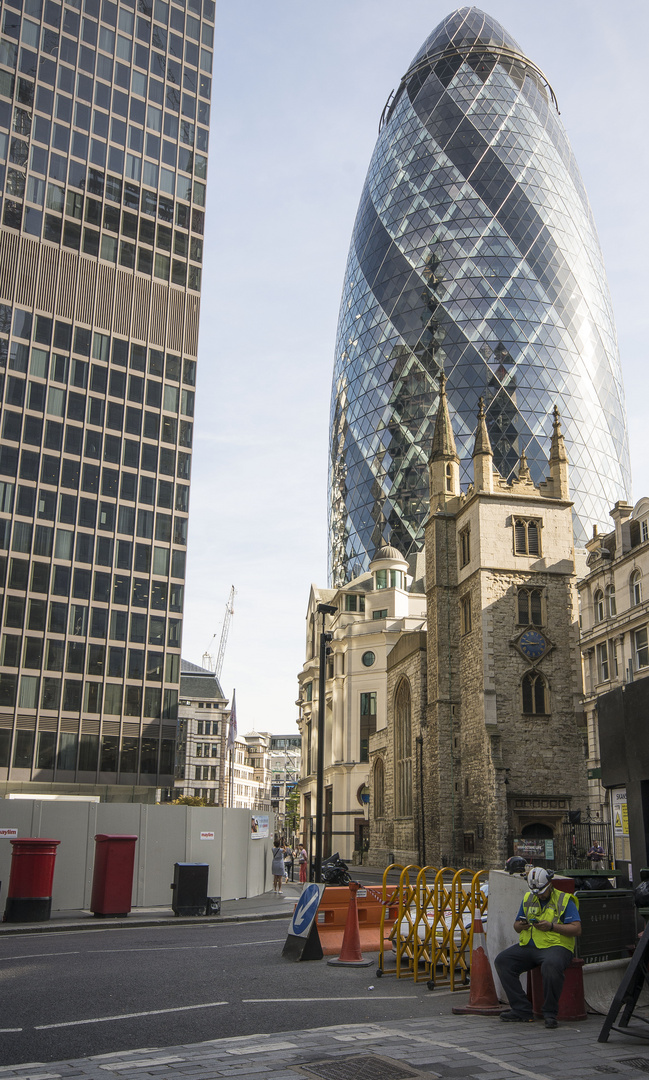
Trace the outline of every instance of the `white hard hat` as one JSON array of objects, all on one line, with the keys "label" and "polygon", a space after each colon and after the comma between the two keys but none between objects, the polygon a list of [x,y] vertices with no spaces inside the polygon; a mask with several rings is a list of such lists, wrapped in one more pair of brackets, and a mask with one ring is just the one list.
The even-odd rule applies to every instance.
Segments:
[{"label": "white hard hat", "polygon": [[542,867],[534,867],[528,874],[527,880],[530,890],[536,895],[542,893],[549,885],[554,875],[553,870],[548,870]]}]

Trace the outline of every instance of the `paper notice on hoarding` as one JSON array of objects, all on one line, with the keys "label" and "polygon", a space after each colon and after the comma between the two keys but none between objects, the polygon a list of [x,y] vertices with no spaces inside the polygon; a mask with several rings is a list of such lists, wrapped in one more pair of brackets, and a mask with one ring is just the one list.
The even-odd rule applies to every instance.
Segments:
[{"label": "paper notice on hoarding", "polygon": [[18,838],[18,830],[14,828],[0,828],[0,838]]}]

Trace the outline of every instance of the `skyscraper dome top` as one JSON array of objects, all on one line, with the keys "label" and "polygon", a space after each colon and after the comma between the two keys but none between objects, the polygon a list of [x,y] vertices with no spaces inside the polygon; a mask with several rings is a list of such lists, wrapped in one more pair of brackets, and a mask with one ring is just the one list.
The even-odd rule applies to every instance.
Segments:
[{"label": "skyscraper dome top", "polygon": [[475,45],[489,45],[514,51],[524,55],[519,45],[496,20],[475,6],[463,6],[447,16],[431,33],[413,60],[411,67],[427,56],[435,54],[450,47],[465,47]]},{"label": "skyscraper dome top", "polygon": [[448,15],[432,32],[413,59],[396,93],[391,96],[384,110],[380,126],[391,116],[406,86],[412,101],[432,72],[441,93],[453,81],[462,63],[467,61],[483,84],[486,82],[497,63],[501,65],[515,84],[521,88],[526,77],[532,79],[542,93],[558,109],[556,98],[546,76],[525,54],[515,39],[508,34],[499,22],[475,6],[465,6]]}]

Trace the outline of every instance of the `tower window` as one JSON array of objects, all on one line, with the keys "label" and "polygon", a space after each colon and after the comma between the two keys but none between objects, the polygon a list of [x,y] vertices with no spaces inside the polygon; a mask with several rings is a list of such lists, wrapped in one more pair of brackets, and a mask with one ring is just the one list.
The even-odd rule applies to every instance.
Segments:
[{"label": "tower window", "polygon": [[516,518],[514,522],[514,549],[516,554],[539,556],[540,552],[540,534],[541,522],[536,519],[528,519]]},{"label": "tower window", "polygon": [[524,676],[522,683],[522,694],[523,712],[531,715],[545,714],[549,713],[548,702],[547,684],[544,676],[539,673],[529,673]]},{"label": "tower window", "polygon": [[523,588],[518,590],[518,623],[522,625],[528,625],[539,626],[543,625],[542,604],[542,591],[538,589]]},{"label": "tower window", "polygon": [[641,574],[639,570],[635,570],[632,574],[630,580],[631,605],[636,606],[641,603],[642,597]]},{"label": "tower window", "polygon": [[611,584],[612,585],[607,586],[606,593],[608,613],[609,617],[614,617],[616,614],[616,609],[615,586]]},{"label": "tower window", "polygon": [[447,493],[452,493],[452,467],[450,463],[447,463],[445,467],[445,489]]},{"label": "tower window", "polygon": [[470,562],[470,528],[465,528],[460,534],[459,540],[460,542],[460,564],[462,568]]},{"label": "tower window", "polygon": [[604,596],[602,591],[598,590],[595,594],[594,599],[595,621],[600,623],[604,618]]},{"label": "tower window", "polygon": [[470,594],[460,599],[460,608],[461,630],[462,635],[466,635],[470,632],[472,627],[471,604],[471,599]]}]

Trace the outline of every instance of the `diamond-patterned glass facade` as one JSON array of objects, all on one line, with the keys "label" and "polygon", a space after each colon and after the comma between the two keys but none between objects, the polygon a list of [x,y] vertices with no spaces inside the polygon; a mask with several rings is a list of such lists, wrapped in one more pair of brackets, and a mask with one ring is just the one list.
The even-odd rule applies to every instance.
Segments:
[{"label": "diamond-patterned glass facade", "polygon": [[594,523],[607,523],[610,506],[631,493],[624,397],[612,308],[600,249],[585,189],[547,80],[500,25],[475,7],[463,7],[445,19],[422,46],[386,110],[364,187],[352,237],[339,318],[331,409],[329,496],[331,581],[337,586],[365,569],[376,548],[387,541],[407,554],[421,547],[428,504],[428,459],[436,409],[439,371],[444,370],[464,485],[472,479],[471,458],[479,398],[483,395],[496,467],[510,478],[524,450],[536,484],[546,475],[553,405],[560,409],[568,449],[577,544],[584,542]]}]

